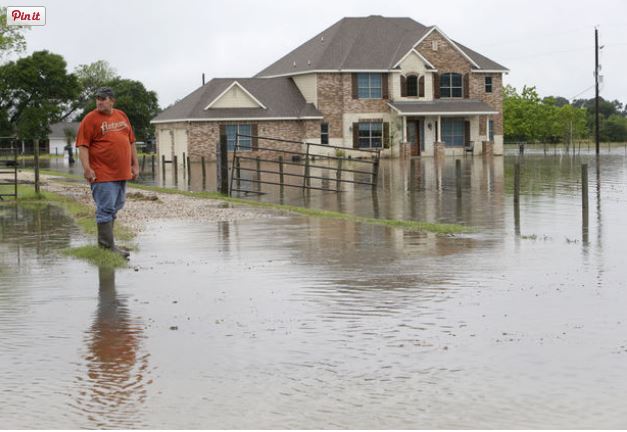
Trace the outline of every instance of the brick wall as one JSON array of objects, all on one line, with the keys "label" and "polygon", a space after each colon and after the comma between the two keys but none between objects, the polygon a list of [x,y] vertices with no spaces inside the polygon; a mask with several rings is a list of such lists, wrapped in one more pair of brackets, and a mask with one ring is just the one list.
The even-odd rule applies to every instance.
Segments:
[{"label": "brick wall", "polygon": [[323,122],[329,123],[329,138],[343,138],[343,127],[342,116],[344,112],[343,81],[341,74],[322,73],[318,75],[318,109],[324,116]]},{"label": "brick wall", "polygon": [[[472,73],[470,76],[470,98],[484,101],[500,113],[499,115],[490,116],[493,121],[494,119],[494,133],[497,135],[503,135],[503,90],[502,73]],[[492,77],[492,93],[485,93],[485,79],[486,75]],[[486,118],[482,115],[482,134],[486,134],[485,127]]]},{"label": "brick wall", "polygon": [[[464,74],[469,73],[469,98],[484,101],[500,113],[500,114],[493,116],[495,132],[496,135],[503,135],[503,127],[502,104],[503,98],[502,89],[503,85],[501,73],[471,73],[472,67],[471,63],[437,31],[433,31],[429,36],[416,47],[419,52],[438,69],[439,74],[454,72]],[[493,93],[486,93],[484,89],[484,80],[485,76],[492,76]],[[483,115],[480,124],[480,133],[485,135],[485,118]],[[439,50],[435,51],[432,48],[432,41],[437,41]]]},{"label": "brick wall", "polygon": [[[234,124],[238,122],[192,122],[188,125],[184,123],[179,124],[188,128],[188,152],[191,160],[197,161],[204,156],[206,160],[215,160],[216,152],[216,147],[219,141],[220,124]],[[298,121],[287,121],[247,122],[243,121],[239,123],[257,124],[257,135],[288,140],[301,141],[308,139],[315,140],[320,138],[320,122],[316,120]],[[292,144],[260,139],[257,144],[261,147],[300,151],[304,146],[297,144]],[[276,158],[278,153],[270,151],[249,152],[253,156]],[[177,123],[157,125],[157,129],[171,129]]]},{"label": "brick wall", "polygon": [[[435,66],[439,74],[450,72],[455,72],[464,74],[470,72],[471,68],[471,63],[437,31],[433,31],[428,37],[419,44],[416,48],[429,62]],[[432,41],[437,41],[439,50],[435,51],[432,48]]]},{"label": "brick wall", "polygon": [[[361,113],[365,114],[374,113],[389,113],[390,109],[386,102],[389,100],[379,99],[352,99],[352,73],[323,73],[318,75],[318,109],[324,116],[324,121],[329,123],[329,128],[330,138],[341,138],[347,140],[352,140],[352,137],[345,137],[343,133],[343,113]],[[388,84],[388,93],[391,93],[392,84]],[[389,74],[387,79],[390,79]]]}]

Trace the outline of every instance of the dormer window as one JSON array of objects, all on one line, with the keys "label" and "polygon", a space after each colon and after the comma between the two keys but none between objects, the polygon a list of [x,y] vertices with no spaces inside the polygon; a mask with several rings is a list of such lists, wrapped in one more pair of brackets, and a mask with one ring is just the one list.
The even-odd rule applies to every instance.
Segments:
[{"label": "dormer window", "polygon": [[463,93],[462,74],[456,73],[443,73],[440,78],[440,97],[445,98],[463,98]]}]

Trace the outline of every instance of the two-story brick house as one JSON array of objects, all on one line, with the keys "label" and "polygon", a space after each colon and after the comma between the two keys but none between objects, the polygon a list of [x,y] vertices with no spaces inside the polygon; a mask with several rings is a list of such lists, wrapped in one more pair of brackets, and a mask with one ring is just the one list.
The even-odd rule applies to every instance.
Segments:
[{"label": "two-story brick house", "polygon": [[[475,155],[488,151],[499,156],[503,149],[502,74],[509,72],[506,68],[450,39],[437,26],[426,27],[409,18],[390,18],[371,16],[362,18],[344,18],[266,68],[252,78],[224,78],[212,80],[157,116],[153,121],[156,126],[159,152],[167,155],[185,152],[193,159],[213,157],[221,133],[226,136],[229,147],[233,146],[236,133],[334,145],[348,148],[375,148],[401,150],[411,155],[460,154],[471,147]],[[259,144],[255,138],[241,140],[241,145],[254,151]],[[264,140],[262,147],[271,147],[279,144]]]}]

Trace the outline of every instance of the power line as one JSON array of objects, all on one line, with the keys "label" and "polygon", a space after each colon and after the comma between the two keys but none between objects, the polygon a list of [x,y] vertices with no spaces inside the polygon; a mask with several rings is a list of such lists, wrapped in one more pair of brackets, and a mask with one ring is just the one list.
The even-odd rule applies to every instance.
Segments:
[{"label": "power line", "polygon": [[519,38],[508,41],[498,40],[500,41],[496,43],[482,44],[476,45],[481,48],[506,45],[510,45],[522,43],[529,43],[530,40],[552,36],[568,34],[584,30],[589,30],[591,25],[585,26],[574,28],[567,30],[556,32],[535,33],[533,36],[526,36],[522,39]]},{"label": "power line", "polygon": [[511,58],[503,59],[502,61],[520,60],[521,59],[540,57],[550,55],[568,53],[586,51],[592,49],[589,47],[586,48],[581,48],[568,50],[564,50],[547,52],[536,54],[520,57]]},{"label": "power line", "polygon": [[574,100],[577,97],[581,95],[594,88],[595,86],[596,85],[592,85],[574,96],[570,98],[570,100]]}]

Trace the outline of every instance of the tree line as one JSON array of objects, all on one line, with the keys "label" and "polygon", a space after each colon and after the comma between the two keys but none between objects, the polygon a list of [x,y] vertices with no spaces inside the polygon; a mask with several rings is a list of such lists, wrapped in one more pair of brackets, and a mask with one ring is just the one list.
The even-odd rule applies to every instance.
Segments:
[{"label": "tree line", "polygon": [[[570,143],[574,140],[581,139],[593,139],[595,131],[595,99],[576,99],[571,102],[566,98],[558,96],[550,96],[541,98],[534,86],[524,86],[520,94],[514,87],[507,85],[504,89],[504,137],[506,142],[514,142],[519,141],[555,143],[559,142]],[[604,142],[627,142],[627,107],[617,100],[609,101],[599,97],[600,140]]]},{"label": "tree line", "polygon": [[103,60],[79,66],[69,73],[64,57],[46,50],[38,51],[14,61],[1,62],[10,53],[19,53],[24,51],[26,46],[23,33],[28,28],[22,27],[7,27],[6,22],[6,8],[0,7],[0,136],[24,139],[46,139],[50,131],[50,125],[60,121],[79,121],[95,107],[94,92],[99,87],[108,86],[114,90],[116,101],[115,107],[125,111],[134,129],[138,141],[145,141],[154,136],[154,128],[149,121],[159,113],[158,99],[156,92],[147,90],[141,82],[120,77],[112,66]]}]

